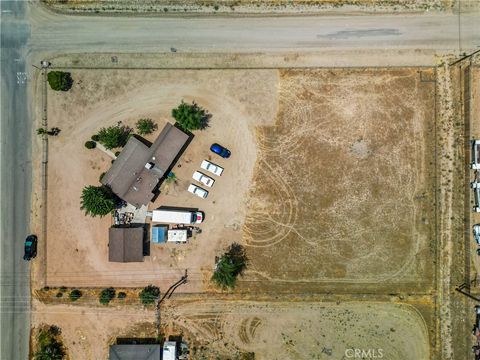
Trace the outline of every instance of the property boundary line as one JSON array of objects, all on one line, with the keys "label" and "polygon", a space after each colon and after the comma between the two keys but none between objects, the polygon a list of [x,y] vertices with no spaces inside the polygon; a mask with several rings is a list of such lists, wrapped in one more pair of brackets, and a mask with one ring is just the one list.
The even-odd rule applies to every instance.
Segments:
[{"label": "property boundary line", "polygon": [[[44,259],[43,265],[44,269],[43,283],[45,286],[47,283],[47,257],[47,224],[48,178],[48,136],[45,132],[42,136],[42,151],[41,174],[41,202],[42,206],[41,233],[42,235],[41,240],[43,245],[44,253],[43,259]],[[48,126],[47,101],[47,69],[43,68],[41,77],[42,85],[41,87],[42,91],[42,126],[46,131]]]}]

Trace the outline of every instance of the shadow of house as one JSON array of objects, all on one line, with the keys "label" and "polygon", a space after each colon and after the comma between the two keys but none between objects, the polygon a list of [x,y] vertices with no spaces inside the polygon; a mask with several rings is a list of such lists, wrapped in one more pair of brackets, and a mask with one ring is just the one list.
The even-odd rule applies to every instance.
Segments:
[{"label": "shadow of house", "polygon": [[107,173],[101,178],[101,183],[110,187],[116,195],[130,204],[138,208],[149,203],[157,196],[160,185],[169,173],[193,138],[193,134],[188,134],[169,123],[167,123],[155,141],[151,144],[147,141],[137,136],[132,136],[127,143]]}]

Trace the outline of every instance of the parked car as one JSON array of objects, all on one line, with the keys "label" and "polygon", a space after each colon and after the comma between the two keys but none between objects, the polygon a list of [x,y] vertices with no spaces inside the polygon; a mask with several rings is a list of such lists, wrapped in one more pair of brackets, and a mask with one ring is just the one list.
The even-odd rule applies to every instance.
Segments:
[{"label": "parked car", "polygon": [[201,164],[201,168],[210,172],[218,176],[221,176],[224,170],[223,168],[217,165],[206,160],[203,160]]},{"label": "parked car", "polygon": [[215,143],[211,145],[210,150],[220,156],[224,158],[229,158],[231,154],[231,153],[229,150],[222,146],[217,143]]},{"label": "parked car", "polygon": [[206,198],[208,195],[208,191],[204,189],[193,184],[190,184],[188,188],[188,191],[202,198]]},{"label": "parked car", "polygon": [[474,225],[473,226],[473,235],[475,240],[478,245],[480,245],[480,224],[476,224]]},{"label": "parked car", "polygon": [[35,235],[30,235],[25,239],[24,250],[24,255],[23,259],[27,261],[30,261],[31,259],[36,257],[37,253],[37,236]]},{"label": "parked car", "polygon": [[208,187],[212,187],[215,181],[215,180],[208,176],[198,171],[195,171],[192,177],[192,178]]}]

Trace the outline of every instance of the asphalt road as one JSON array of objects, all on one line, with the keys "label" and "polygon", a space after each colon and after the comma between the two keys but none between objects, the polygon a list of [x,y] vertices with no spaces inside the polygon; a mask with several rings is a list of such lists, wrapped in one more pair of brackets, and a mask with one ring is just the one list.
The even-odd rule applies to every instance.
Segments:
[{"label": "asphalt road", "polygon": [[31,184],[31,144],[30,137],[31,121],[28,109],[27,89],[28,83],[25,66],[25,51],[30,32],[29,26],[25,19],[25,1],[0,1],[1,15],[1,174],[1,205],[0,209],[1,227],[0,259],[1,263],[0,292],[0,340],[0,360],[28,359],[30,316],[29,264],[23,260],[23,240],[28,232],[30,214]]},{"label": "asphalt road", "polygon": [[28,232],[31,196],[31,125],[28,74],[32,69],[28,61],[38,61],[43,54],[98,52],[168,52],[172,46],[180,51],[203,52],[268,52],[341,50],[355,62],[355,50],[399,49],[411,52],[413,65],[416,50],[430,49],[457,54],[476,50],[480,44],[480,19],[479,14],[429,13],[391,15],[369,14],[365,15],[331,14],[322,16],[225,18],[219,17],[195,18],[135,18],[56,15],[43,8],[21,1],[0,1],[1,15],[1,229],[1,282],[0,291],[1,307],[0,360],[28,359],[29,324],[29,279],[28,264],[22,260],[24,238]]}]

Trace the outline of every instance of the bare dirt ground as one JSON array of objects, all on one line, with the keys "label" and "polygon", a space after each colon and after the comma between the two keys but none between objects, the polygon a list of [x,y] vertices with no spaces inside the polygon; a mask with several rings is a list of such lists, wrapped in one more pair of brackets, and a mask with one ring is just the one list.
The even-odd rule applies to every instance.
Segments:
[{"label": "bare dirt ground", "polygon": [[[212,291],[208,281],[215,258],[229,242],[238,241],[247,245],[250,260],[249,269],[240,282],[239,292],[256,291],[362,293],[420,292],[427,295],[433,288],[433,235],[434,211],[432,195],[434,104],[434,72],[426,67],[397,69],[263,70],[170,70],[166,71],[72,70],[75,85],[70,93],[48,93],[49,126],[62,128],[60,136],[50,140],[48,220],[47,285],[81,287],[158,285],[163,291],[188,270],[190,282],[178,289],[182,292]],[[183,332],[196,347],[198,358],[254,352],[259,359],[342,358],[346,349],[358,347],[384,350],[389,359],[430,359],[436,351],[430,350],[436,331],[431,300],[411,305],[375,302],[283,303],[209,300],[195,301],[175,301],[162,308],[162,323]],[[182,100],[195,100],[213,114],[209,129],[198,133],[174,169],[179,181],[165,187],[152,208],[162,205],[198,207],[207,213],[202,232],[187,245],[151,245],[151,254],[143,263],[121,264],[107,262],[107,230],[112,220],[85,217],[79,208],[80,191],[85,184],[98,184],[98,176],[109,168],[110,158],[98,150],[86,150],[82,144],[101,128],[121,121],[131,127],[138,118],[151,117],[160,125],[170,120],[170,110]],[[73,306],[34,303],[33,325],[56,324],[63,329],[62,335],[74,359],[104,358],[112,338],[136,331],[155,318],[153,312],[114,303],[109,308],[99,307],[92,297]],[[205,201],[186,192],[191,175],[205,157],[225,167],[225,174],[219,178]],[[208,146],[217,140],[232,150],[232,157],[226,161],[209,154]]]},{"label": "bare dirt ground", "polygon": [[344,290],[373,288],[377,291],[383,288],[424,292],[432,287],[433,269],[432,265],[434,237],[433,230],[435,212],[433,195],[434,177],[434,141],[433,137],[435,98],[433,70],[406,69],[390,70],[362,70],[287,70],[281,72],[279,112],[275,126],[262,127],[258,132],[259,152],[244,231],[244,238],[249,250],[250,271],[244,287],[259,286],[264,289],[282,285],[290,292],[292,287]]},{"label": "bare dirt ground", "polygon": [[235,354],[253,352],[256,359],[345,359],[351,349],[370,349],[379,356],[379,348],[385,358],[391,360],[410,360],[428,359],[430,355],[427,325],[418,311],[412,306],[403,304],[360,302],[336,303],[254,302],[238,301],[233,304],[229,302],[203,300],[198,302],[177,302],[165,311],[162,316],[169,319],[171,327],[180,329],[195,344],[194,359],[235,358]]},{"label": "bare dirt ground", "polygon": [[[274,70],[256,71],[99,71],[74,71],[72,75],[75,81],[73,89],[69,93],[48,92],[49,126],[62,128],[61,136],[50,141],[48,211],[47,277],[46,284],[52,286],[144,286],[152,282],[166,289],[182,275],[185,269],[189,270],[189,283],[181,289],[185,291],[203,291],[203,269],[212,270],[216,254],[220,253],[224,244],[240,240],[245,210],[245,198],[252,175],[256,154],[253,126],[272,122],[277,108],[276,91],[278,76]],[[131,126],[140,118],[152,118],[159,124],[159,132],[165,121],[171,121],[170,111],[183,99],[188,102],[194,99],[213,114],[209,128],[197,134],[175,168],[178,182],[167,189],[157,200],[156,205],[197,207],[206,212],[204,232],[186,245],[151,246],[151,256],[146,258],[144,263],[108,263],[108,230],[112,218],[92,218],[84,216],[80,208],[80,193],[84,185],[98,184],[100,174],[108,169],[111,159],[99,150],[86,150],[82,144],[102,127],[122,122]],[[194,197],[186,191],[193,172],[199,168],[202,159],[211,157],[208,146],[217,140],[231,149],[234,154],[228,163],[217,157],[214,161],[225,167],[225,174],[216,181],[207,200]],[[152,140],[157,134],[147,137]]]}]

